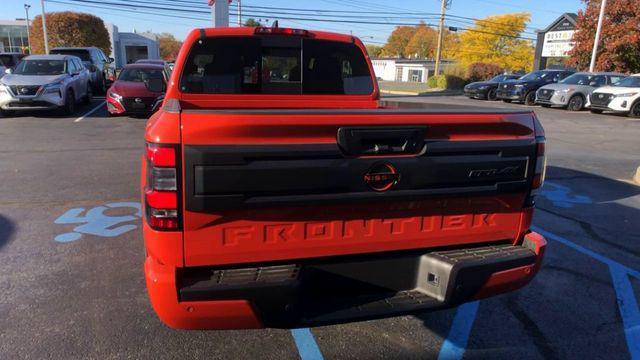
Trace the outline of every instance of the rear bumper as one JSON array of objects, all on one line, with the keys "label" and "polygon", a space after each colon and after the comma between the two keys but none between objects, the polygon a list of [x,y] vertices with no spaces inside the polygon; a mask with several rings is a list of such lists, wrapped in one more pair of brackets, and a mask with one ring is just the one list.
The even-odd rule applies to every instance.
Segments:
[{"label": "rear bumper", "polygon": [[431,252],[419,251],[305,260],[298,263],[282,263],[258,264],[230,267],[175,268],[161,264],[151,257],[147,257],[145,264],[146,283],[153,308],[164,323],[173,328],[188,329],[225,329],[308,326],[384,317],[444,308],[518,289],[528,283],[539,269],[547,241],[537,233],[528,233],[520,247],[507,244]]}]

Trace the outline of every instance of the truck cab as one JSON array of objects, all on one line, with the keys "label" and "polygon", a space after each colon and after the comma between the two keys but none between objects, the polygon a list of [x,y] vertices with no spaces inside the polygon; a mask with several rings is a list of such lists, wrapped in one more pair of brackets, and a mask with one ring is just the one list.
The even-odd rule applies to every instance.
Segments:
[{"label": "truck cab", "polygon": [[170,327],[184,329],[216,329],[308,326],[384,317],[439,309],[517,289],[530,281],[540,267],[546,243],[540,235],[530,231],[536,193],[544,181],[545,155],[544,131],[532,111],[404,107],[381,101],[369,57],[362,42],[353,36],[297,29],[239,28],[196,29],[189,34],[177,58],[162,107],[147,122],[141,174],[146,283],[151,303],[159,318]]}]

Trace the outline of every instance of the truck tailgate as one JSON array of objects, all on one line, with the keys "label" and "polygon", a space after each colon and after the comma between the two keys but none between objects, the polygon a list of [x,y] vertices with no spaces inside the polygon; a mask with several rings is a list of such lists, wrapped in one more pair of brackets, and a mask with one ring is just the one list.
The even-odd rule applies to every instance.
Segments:
[{"label": "truck tailgate", "polygon": [[345,110],[186,110],[181,113],[183,170],[184,257],[186,266],[245,263],[422,248],[500,241],[514,241],[522,232],[521,216],[531,183],[536,150],[533,113],[442,112],[405,109]]}]

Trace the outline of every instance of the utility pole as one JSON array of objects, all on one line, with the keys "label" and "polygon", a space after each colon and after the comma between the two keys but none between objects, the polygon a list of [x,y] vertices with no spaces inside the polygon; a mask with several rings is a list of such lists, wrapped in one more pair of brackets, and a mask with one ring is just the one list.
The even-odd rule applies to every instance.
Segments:
[{"label": "utility pole", "polygon": [[443,45],[444,29],[444,25],[445,15],[446,9],[450,7],[452,0],[441,0],[441,9],[439,26],[439,30],[437,46],[436,55],[435,70],[434,75],[438,75],[440,70],[440,66],[442,49]]},{"label": "utility pole", "polygon": [[238,6],[238,26],[241,27],[242,25],[242,9],[241,0],[237,0]]},{"label": "utility pole", "polygon": [[209,0],[208,4],[211,8],[212,15],[213,27],[229,27],[229,0]]},{"label": "utility pole", "polygon": [[28,4],[24,4],[24,6],[26,14],[27,34],[28,40],[28,44],[29,54],[31,54],[31,46],[30,29],[29,12],[29,8],[32,6]]},{"label": "utility pole", "polygon": [[48,39],[46,23],[44,0],[41,0],[42,17],[43,31],[44,40],[45,54],[49,54]]},{"label": "utility pole", "polygon": [[605,10],[606,4],[606,0],[601,0],[601,7],[597,27],[591,59],[590,63],[589,72],[594,72],[597,55],[597,53],[602,26]]}]

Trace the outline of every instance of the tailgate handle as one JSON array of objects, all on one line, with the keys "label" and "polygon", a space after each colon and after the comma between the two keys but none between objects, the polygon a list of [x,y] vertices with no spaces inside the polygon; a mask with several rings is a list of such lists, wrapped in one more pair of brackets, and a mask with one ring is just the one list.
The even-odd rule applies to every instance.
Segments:
[{"label": "tailgate handle", "polygon": [[337,138],[338,145],[345,154],[355,156],[396,155],[406,155],[419,154],[423,151],[425,144],[426,127],[374,127],[362,128],[348,127],[338,129]]}]

